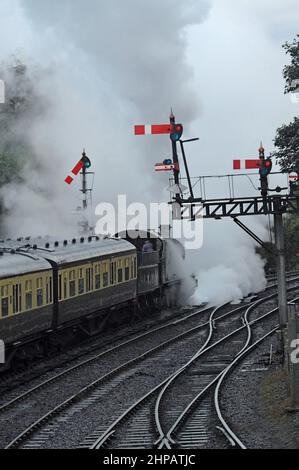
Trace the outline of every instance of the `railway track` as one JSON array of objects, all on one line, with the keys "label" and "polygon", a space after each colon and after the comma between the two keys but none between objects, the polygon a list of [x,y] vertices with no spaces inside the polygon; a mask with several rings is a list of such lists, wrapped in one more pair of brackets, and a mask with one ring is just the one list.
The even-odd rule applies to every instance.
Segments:
[{"label": "railway track", "polygon": [[[192,335],[197,334],[202,330],[206,329],[208,333],[207,339],[195,355],[198,360],[200,352],[206,351],[207,346],[211,339],[211,334],[214,330],[216,324],[237,315],[244,310],[248,311],[248,306],[243,305],[219,315],[220,310],[225,307],[218,307],[212,311],[208,322],[201,324],[175,336],[153,348],[125,363],[89,384],[63,402],[61,402],[41,417],[28,426],[9,443],[6,448],[18,447],[33,448],[43,446],[59,428],[62,422],[66,422],[76,413],[80,412],[90,406],[94,406],[97,401],[105,395],[109,394],[109,387],[116,387],[127,377],[132,376],[136,371],[139,363],[152,356],[163,352],[161,357],[157,356],[157,365],[161,362],[162,356],[165,356],[163,351],[171,345],[191,337]],[[254,303],[255,306],[274,298],[276,294],[272,294]],[[1,411],[4,411],[13,405],[13,402],[5,404]],[[240,329],[245,331],[246,325],[243,325]],[[288,290],[293,290],[298,289],[296,286]],[[17,401],[24,398],[16,397]],[[182,321],[174,323],[179,324],[183,322]],[[96,432],[102,432],[102,428],[101,430]]]},{"label": "railway track", "polygon": [[[95,439],[95,433],[81,445],[90,449],[111,448],[157,448],[161,449],[177,447],[182,448],[206,448],[211,438],[211,417],[212,411],[211,400],[207,395],[228,368],[232,368],[239,355],[258,345],[261,339],[256,341],[253,346],[248,346],[252,333],[253,326],[270,317],[278,311],[276,307],[260,317],[248,322],[248,315],[255,306],[250,306],[244,316],[244,325],[208,346],[209,341],[195,354],[193,358],[174,374],[139,400],[127,410],[102,435]],[[235,336],[239,337],[243,333],[245,343],[241,347],[235,344],[234,358],[231,350],[229,355],[224,356],[222,347]],[[161,405],[164,398],[164,406]],[[211,325],[213,319],[211,314]],[[180,380],[183,376],[185,380]]]},{"label": "railway track", "polygon": [[[164,353],[165,349],[173,344],[177,344],[192,336],[196,335],[196,342],[198,342],[197,336],[200,331],[204,332],[209,326],[210,322],[205,322],[188,329],[178,334],[172,336],[165,341],[135,357],[115,368],[114,370],[110,371],[81,389],[75,394],[51,410],[39,419],[33,423],[11,443],[8,447],[13,446],[19,442],[31,432],[45,423],[52,417],[57,415],[77,401],[80,406],[90,405],[89,394],[100,387],[104,387],[102,392],[106,394],[105,384],[109,384],[109,386],[117,386],[120,373],[123,381],[125,374],[134,372],[134,367],[147,358],[160,352]],[[0,409],[0,423],[1,421],[1,415],[11,408],[15,409],[17,405],[28,399],[32,399],[32,395],[51,384],[56,384],[58,380],[63,379],[74,370],[85,368],[87,364],[85,360],[84,364],[82,363],[59,375],[51,378],[26,392],[14,398],[10,401],[2,405]],[[220,315],[214,321],[219,321],[228,316],[236,315],[247,307],[241,306],[233,309]],[[88,360],[88,362],[92,362],[97,361],[100,357],[103,358],[103,354]],[[187,319],[174,322],[176,326],[183,324]],[[155,335],[160,328],[147,333]],[[95,391],[92,400],[100,398]],[[140,335],[136,340],[144,339],[145,335]],[[219,306],[212,312],[216,313],[220,311]],[[196,314],[192,313],[189,318],[194,318]],[[132,345],[133,339],[126,344]],[[81,399],[85,402],[80,404]],[[117,349],[112,348],[113,352]],[[85,395],[87,402],[84,401]]]},{"label": "railway track", "polygon": [[244,349],[224,371],[219,379],[215,388],[214,397],[214,403],[217,416],[222,427],[219,428],[229,440],[232,446],[241,448],[242,449],[246,449],[246,446],[239,436],[234,432],[232,428],[228,423],[221,408],[220,397],[222,390],[224,387],[225,382],[228,378],[229,374],[232,373],[236,366],[249,354],[257,348],[267,339],[279,330],[279,326],[277,325],[267,333],[263,336],[255,341],[251,345]]},{"label": "railway track", "polygon": [[[97,389],[102,388],[104,395],[108,392],[103,384],[109,384],[114,386],[118,385],[118,377],[122,380],[129,370],[137,372],[136,366],[160,351],[195,335],[203,334],[206,329],[211,334],[211,318],[198,325],[198,319],[211,313],[211,309],[206,307],[177,320],[171,321],[165,324],[138,335],[114,347],[102,352],[67,369],[41,382],[28,390],[13,397],[0,405],[0,423],[9,420],[9,410],[13,408],[13,420],[20,409],[20,420],[14,432],[18,433],[21,428],[25,429],[12,439],[1,439],[7,449],[16,446],[54,417],[60,415],[62,411],[83,400],[87,397],[85,404],[89,406],[102,396],[97,394]],[[73,374],[80,374],[85,371],[74,393],[67,392],[65,401],[61,400],[63,392],[54,407],[49,404],[45,414],[37,419],[34,413],[24,419],[24,409],[32,411],[33,404],[43,391],[42,400],[55,388],[61,384],[63,388],[66,380],[73,381]],[[122,362],[112,370],[107,370],[105,374],[99,375],[99,362],[110,362],[111,353],[119,356],[124,348],[133,346],[137,342],[143,346],[143,353],[134,356],[127,361]],[[216,323],[230,317],[237,316],[249,306],[243,305],[235,308],[227,307],[225,313],[221,313],[219,308],[212,310],[212,326],[213,332]],[[162,332],[167,332],[167,339],[163,341],[159,337],[156,346],[146,350],[144,339],[157,336]],[[97,378],[92,381],[89,373],[85,378],[88,367],[96,365],[96,370],[92,372]],[[258,303],[275,298],[276,294],[271,294],[259,300]],[[94,391],[92,401],[88,402],[88,395]],[[40,442],[44,442],[50,435],[46,432],[45,436]],[[289,288],[289,292],[298,289],[297,286]],[[193,322],[197,325],[190,328],[189,322]],[[268,290],[276,286],[270,285]],[[201,341],[206,345],[202,336]],[[84,382],[88,385],[81,386]],[[177,328],[182,329],[179,333]],[[297,278],[290,280],[294,282]]]},{"label": "railway track", "polygon": [[[76,364],[60,372],[56,373],[52,376],[32,387],[20,393],[16,392],[10,400],[3,401],[3,397],[5,397],[4,390],[2,390],[2,397],[0,400],[0,414],[8,408],[16,405],[21,401],[29,397],[33,394],[41,390],[45,387],[58,382],[59,380],[64,379],[70,374],[95,363],[100,360],[107,360],[112,353],[119,353],[125,347],[130,346],[139,341],[143,341],[144,339],[155,335],[164,331],[168,333],[172,327],[174,329],[189,322],[194,322],[198,327],[198,318],[203,321],[200,327],[203,328],[208,325],[208,316],[204,317],[213,309],[206,307],[194,311],[191,313],[177,319],[174,319],[161,325],[141,333],[133,336],[133,337],[121,342],[114,346],[89,357],[85,360],[81,360]],[[230,310],[234,313],[246,308],[246,305],[241,305],[240,307]],[[267,287],[265,291],[269,290],[276,286],[275,284]],[[299,280],[299,278],[295,278],[291,282]]]},{"label": "railway track", "polygon": [[[130,331],[125,335],[109,337],[107,341],[102,342],[102,337],[100,346],[98,343],[99,339],[97,338],[90,339],[79,345],[75,351],[70,351],[61,354],[61,357],[54,357],[49,360],[39,361],[32,367],[28,373],[25,372],[0,375],[0,389],[2,398],[6,394],[19,387],[25,388],[28,383],[36,381],[43,376],[57,369],[60,370],[65,367],[67,372],[69,363],[78,361],[84,363],[81,357],[89,357],[94,352],[101,351],[105,348],[110,345],[112,340],[118,346],[126,343],[139,334],[145,333],[146,334],[151,331],[155,332],[156,328],[166,328],[170,325],[175,324],[176,318],[180,321],[186,318],[187,320],[193,316],[186,311],[179,310],[171,320],[163,319],[153,326],[151,321],[142,326],[134,332]],[[299,278],[296,273],[289,273],[289,283],[297,282]],[[264,293],[277,287],[277,283],[271,283],[266,287]],[[210,309],[202,307],[201,309],[193,309],[196,315],[202,310],[202,314]],[[112,349],[109,346],[108,351]]]}]

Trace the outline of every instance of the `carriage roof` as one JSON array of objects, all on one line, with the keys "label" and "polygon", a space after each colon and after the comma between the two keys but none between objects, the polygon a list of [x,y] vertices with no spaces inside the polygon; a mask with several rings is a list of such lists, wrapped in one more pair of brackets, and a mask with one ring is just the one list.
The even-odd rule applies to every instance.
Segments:
[{"label": "carriage roof", "polygon": [[25,242],[9,240],[0,243],[0,273],[0,278],[16,276],[32,272],[37,272],[51,269],[48,259],[59,265],[63,265],[78,262],[80,263],[92,259],[110,257],[116,257],[120,255],[128,254],[135,251],[135,247],[126,240],[118,239],[103,239],[93,240],[84,239],[84,243],[79,240],[74,241],[60,242],[57,247],[53,241],[38,239],[31,239]]}]

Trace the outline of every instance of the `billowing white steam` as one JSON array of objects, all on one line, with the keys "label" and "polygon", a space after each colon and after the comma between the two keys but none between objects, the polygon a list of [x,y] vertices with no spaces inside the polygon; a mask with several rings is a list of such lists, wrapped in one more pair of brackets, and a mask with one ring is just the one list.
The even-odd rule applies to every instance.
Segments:
[{"label": "billowing white steam", "polygon": [[[251,144],[263,136],[255,134],[244,119],[254,123],[259,115],[259,126],[269,127],[268,115],[260,116],[260,106],[271,117],[273,113],[273,95],[263,103],[264,90],[254,104],[254,86],[243,82],[247,76],[245,63],[239,68],[237,61],[242,55],[245,42],[240,41],[240,49],[235,46],[236,67],[233,74],[237,85],[239,69],[245,71],[235,99],[232,92],[235,88],[230,76],[229,52],[219,57],[219,31],[234,33],[235,29],[222,24],[220,14],[215,31],[206,29],[202,54],[193,46],[193,58],[199,56],[198,73],[204,78],[196,88],[192,75],[192,69],[186,60],[187,32],[190,25],[198,25],[206,19],[210,3],[204,0],[158,0],[146,1],[134,0],[101,2],[97,0],[2,0],[0,23],[0,52],[3,59],[16,52],[25,62],[34,60],[45,73],[35,86],[48,104],[44,118],[24,123],[23,128],[27,132],[34,152],[41,164],[38,168],[28,162],[24,173],[25,184],[19,186],[11,185],[1,191],[10,214],[6,221],[6,231],[12,236],[19,235],[72,234],[77,226],[70,211],[80,204],[79,177],[71,187],[65,186],[64,179],[78,160],[84,146],[91,158],[96,175],[94,191],[94,203],[105,201],[114,202],[117,194],[127,194],[129,202],[134,200],[142,202],[164,200],[169,196],[162,190],[168,185],[165,176],[153,174],[153,164],[169,156],[169,143],[165,136],[137,138],[132,135],[133,125],[167,121],[171,105],[186,127],[199,116],[201,96],[207,97],[201,123],[201,146],[191,160],[191,171],[208,173],[230,167],[232,157],[242,152],[253,151],[253,146],[247,147],[246,140],[250,134]],[[250,292],[260,290],[264,285],[262,260],[256,256],[254,243],[229,221],[213,221],[205,225],[203,249],[186,253],[190,269],[186,278],[187,286],[192,273],[199,276],[199,287],[193,299],[194,302],[209,301],[216,304],[238,299]],[[283,60],[267,76],[263,54],[258,56],[262,66],[248,64],[258,82],[264,70],[263,82],[273,82],[273,75],[280,72]],[[251,89],[250,98],[242,110],[243,89]],[[223,70],[230,87],[222,89]],[[261,237],[266,235],[265,229],[255,223]],[[239,122],[244,122],[244,132],[237,131]],[[263,41],[266,58],[269,38]],[[271,44],[269,48],[272,59],[275,47]],[[234,10],[235,1],[225,1]],[[211,58],[208,51],[212,41],[213,46]],[[255,107],[248,113],[248,103]],[[224,0],[212,2],[223,5]],[[238,132],[237,145],[233,148],[236,138]],[[213,72],[208,72],[211,62]],[[260,27],[254,36],[264,29]],[[256,50],[261,46],[256,42]]]},{"label": "billowing white steam", "polygon": [[[5,199],[10,215],[6,222],[8,232],[44,234],[54,230],[60,233],[75,229],[69,217],[70,210],[80,204],[79,177],[70,188],[63,181],[80,157],[84,146],[92,161],[92,168],[96,173],[94,192],[94,203],[105,201],[114,202],[116,194],[127,194],[130,201],[150,202],[166,196],[161,192],[167,185],[165,178],[154,174],[153,165],[169,155],[169,143],[165,136],[152,138],[136,138],[133,134],[134,124],[167,122],[171,106],[186,125],[197,116],[199,107],[198,98],[192,83],[192,69],[186,62],[186,29],[189,25],[200,23],[207,15],[209,4],[204,0],[188,0],[184,2],[173,0],[142,2],[136,0],[100,2],[96,0],[67,0],[61,1],[12,0],[13,8],[8,0],[4,0],[6,16],[0,19],[0,24],[17,22],[19,36],[24,34],[23,48],[19,52],[22,58],[30,57],[48,71],[35,85],[48,102],[48,109],[41,120],[23,124],[28,131],[33,149],[42,163],[43,170],[36,175],[32,168],[24,175],[26,182],[24,186],[7,189],[8,195]],[[15,52],[6,39],[7,53]],[[41,185],[45,193],[38,190]]]}]

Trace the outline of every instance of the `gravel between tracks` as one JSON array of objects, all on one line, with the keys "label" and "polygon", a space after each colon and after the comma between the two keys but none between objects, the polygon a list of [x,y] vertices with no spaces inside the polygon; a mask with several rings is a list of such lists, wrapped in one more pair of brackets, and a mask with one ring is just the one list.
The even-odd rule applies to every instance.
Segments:
[{"label": "gravel between tracks", "polygon": [[245,363],[240,364],[228,378],[221,395],[221,401],[224,416],[232,428],[243,441],[247,448],[258,449],[299,449],[299,412],[290,414],[287,410],[289,404],[286,373],[279,363],[278,357],[274,355],[274,360],[271,366],[263,364],[264,355],[269,354],[271,344],[276,352],[278,342],[276,337],[270,337],[259,347],[258,351],[254,351],[246,358]]},{"label": "gravel between tracks", "polygon": [[51,449],[56,448],[71,448],[78,447],[93,430],[102,427],[106,428],[131,405],[140,397],[146,394],[148,391],[167,377],[186,361],[186,358],[193,356],[195,350],[199,348],[205,337],[203,333],[201,337],[186,343],[179,348],[176,344],[169,349],[169,356],[163,356],[161,365],[158,355],[155,360],[151,358],[148,364],[146,360],[134,369],[126,372],[122,380],[121,384],[107,387],[104,394],[101,399],[94,402],[92,406],[86,406],[81,411],[76,410],[76,404],[64,413],[59,420],[59,428],[57,429],[54,422],[55,432],[43,447]]}]

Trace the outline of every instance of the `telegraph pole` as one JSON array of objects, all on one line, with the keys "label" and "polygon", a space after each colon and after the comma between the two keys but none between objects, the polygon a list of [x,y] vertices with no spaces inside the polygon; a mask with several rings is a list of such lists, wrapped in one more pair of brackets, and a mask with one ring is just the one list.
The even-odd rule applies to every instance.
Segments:
[{"label": "telegraph pole", "polygon": [[[283,213],[280,198],[276,196],[274,199],[275,212],[274,210],[274,225],[275,239],[276,257],[278,288],[278,296],[279,318],[280,327],[282,330],[286,327],[287,321],[287,298],[286,275],[285,247],[283,221]],[[259,150],[259,155],[261,162],[260,170],[261,194],[263,198],[265,211],[267,214],[268,210],[268,193],[269,189],[268,180],[268,176],[271,172],[272,168],[272,162],[270,158],[265,159],[265,150],[261,141],[261,144]]]},{"label": "telegraph pole", "polygon": [[286,328],[287,320],[287,298],[286,277],[285,275],[286,271],[285,248],[284,232],[283,223],[283,217],[282,213],[275,213],[274,216],[275,245],[276,247],[277,269],[278,291],[279,322],[282,329]]}]

